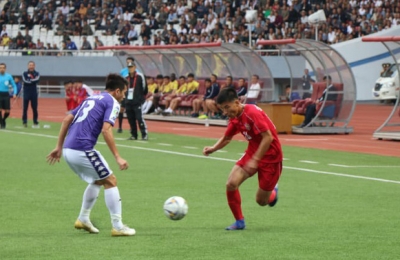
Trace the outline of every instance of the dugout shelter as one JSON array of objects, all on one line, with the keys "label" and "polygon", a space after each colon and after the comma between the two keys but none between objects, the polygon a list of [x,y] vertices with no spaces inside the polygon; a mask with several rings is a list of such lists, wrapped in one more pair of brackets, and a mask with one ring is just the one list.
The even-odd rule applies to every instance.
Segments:
[{"label": "dugout shelter", "polygon": [[393,59],[393,62],[389,68],[391,74],[391,78],[393,78],[393,84],[387,84],[374,87],[390,89],[387,88],[395,88],[397,98],[393,107],[393,108],[382,125],[373,133],[373,137],[380,140],[384,139],[391,140],[400,140],[400,85],[400,70],[399,66],[400,56],[400,36],[392,36],[368,37],[369,36],[361,38],[363,42],[368,43],[373,47],[374,44],[381,44],[385,46],[388,52]]}]

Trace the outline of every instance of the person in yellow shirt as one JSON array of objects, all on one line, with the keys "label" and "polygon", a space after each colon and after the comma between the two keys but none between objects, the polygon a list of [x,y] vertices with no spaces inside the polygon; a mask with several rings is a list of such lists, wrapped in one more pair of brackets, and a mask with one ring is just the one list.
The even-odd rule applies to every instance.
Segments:
[{"label": "person in yellow shirt", "polygon": [[4,34],[1,40],[1,44],[0,45],[3,46],[7,46],[9,45],[10,39],[7,34],[8,33],[4,33]]},{"label": "person in yellow shirt", "polygon": [[194,78],[194,74],[190,73],[189,75],[188,73],[187,86],[188,90],[187,91],[188,94],[197,94],[198,92],[199,86],[199,82],[195,81]]},{"label": "person in yellow shirt", "polygon": [[165,106],[168,108],[162,112],[162,115],[167,116],[167,115],[171,115],[178,106],[182,99],[182,97],[186,96],[188,92],[188,86],[186,82],[186,78],[183,76],[182,75],[179,79],[179,88],[175,91],[174,96],[170,101],[169,106]]},{"label": "person in yellow shirt", "polygon": [[174,86],[170,81],[170,75],[169,77],[168,75],[163,77],[163,82],[161,86],[158,89],[157,95],[154,95],[153,102],[153,103],[155,107],[155,114],[161,114],[163,110],[160,106],[160,101],[164,99],[168,96],[167,95],[172,93],[174,90]]},{"label": "person in yellow shirt", "polygon": [[147,79],[148,93],[146,97],[146,101],[143,103],[142,108],[142,114],[147,114],[152,106],[153,104],[153,96],[156,92],[158,90],[158,86],[156,82],[155,83],[154,78],[149,76]]}]

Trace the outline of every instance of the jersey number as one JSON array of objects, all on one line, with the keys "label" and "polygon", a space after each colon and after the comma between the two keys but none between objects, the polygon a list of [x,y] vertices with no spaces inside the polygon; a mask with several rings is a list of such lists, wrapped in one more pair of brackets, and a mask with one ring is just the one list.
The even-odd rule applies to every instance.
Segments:
[{"label": "jersey number", "polygon": [[[81,122],[86,119],[90,110],[92,110],[95,104],[95,101],[93,100],[86,100],[88,101],[84,101],[84,103],[81,108],[78,112],[77,115],[81,114],[75,121],[77,123]],[[82,111],[82,114],[81,113]]]}]

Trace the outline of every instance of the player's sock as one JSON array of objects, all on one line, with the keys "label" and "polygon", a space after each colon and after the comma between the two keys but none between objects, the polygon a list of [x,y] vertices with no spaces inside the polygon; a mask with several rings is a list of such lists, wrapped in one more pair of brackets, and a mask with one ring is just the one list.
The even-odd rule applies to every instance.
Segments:
[{"label": "player's sock", "polygon": [[5,112],[4,115],[3,120],[6,120],[10,114],[9,112]]},{"label": "player's sock", "polygon": [[90,213],[96,201],[101,188],[101,186],[93,184],[89,184],[86,189],[84,193],[83,198],[81,210],[78,218],[83,222],[87,222],[90,221]]},{"label": "player's sock", "polygon": [[110,214],[113,227],[118,230],[122,228],[123,227],[122,218],[122,209],[121,200],[118,187],[112,187],[114,188],[105,189],[105,201]]},{"label": "player's sock", "polygon": [[238,189],[235,189],[237,190],[231,191],[227,190],[226,192],[228,203],[229,206],[236,220],[240,220],[244,219],[242,212],[241,205],[241,198],[240,193]]},{"label": "player's sock", "polygon": [[123,113],[119,113],[118,117],[118,121],[119,129],[122,129],[123,115]]}]

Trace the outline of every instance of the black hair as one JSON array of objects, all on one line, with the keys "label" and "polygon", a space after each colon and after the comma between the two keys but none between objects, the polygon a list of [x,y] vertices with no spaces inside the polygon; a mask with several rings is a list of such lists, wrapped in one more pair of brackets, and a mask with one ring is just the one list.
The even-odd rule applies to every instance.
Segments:
[{"label": "black hair", "polygon": [[205,82],[207,82],[211,83],[211,79],[207,78],[206,80],[205,78]]},{"label": "black hair", "polygon": [[233,81],[233,77],[232,76],[228,76],[225,78],[228,78]]},{"label": "black hair", "polygon": [[226,102],[231,102],[237,100],[238,100],[238,96],[236,90],[232,88],[225,88],[220,91],[216,101],[218,105],[219,104],[220,105]]},{"label": "black hair", "polygon": [[182,76],[179,77],[179,79],[186,79],[186,77],[182,75]]},{"label": "black hair", "polygon": [[163,79],[163,75],[160,74],[156,76],[156,79]]},{"label": "black hair", "polygon": [[211,76],[214,76],[217,80],[218,78],[216,74],[215,74],[211,74]]},{"label": "black hair", "polygon": [[128,81],[118,74],[109,74],[106,79],[106,90],[115,91],[113,90],[119,89],[122,91],[125,89],[128,84]]},{"label": "black hair", "polygon": [[187,77],[191,77],[194,78],[194,74],[193,73],[189,73],[187,76]]},{"label": "black hair", "polygon": [[6,67],[7,67],[5,63],[0,63],[0,67],[2,65]]},{"label": "black hair", "polygon": [[176,80],[176,74],[175,73],[171,73],[170,77],[172,81]]},{"label": "black hair", "polygon": [[166,75],[165,77],[164,75],[164,79],[170,79],[170,76]]},{"label": "black hair", "polygon": [[258,80],[259,78],[260,77],[256,74],[252,75],[257,78]]},{"label": "black hair", "polygon": [[[64,85],[66,85],[72,83],[74,83],[70,80],[66,80],[68,81],[64,81]],[[1,65],[1,64],[0,63],[0,65]]]},{"label": "black hair", "polygon": [[131,60],[133,62],[136,60],[131,56],[129,56],[125,59],[127,60]]},{"label": "black hair", "polygon": [[323,81],[324,80],[326,79],[331,80],[331,76],[329,75],[327,75],[323,77]]}]

